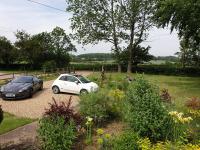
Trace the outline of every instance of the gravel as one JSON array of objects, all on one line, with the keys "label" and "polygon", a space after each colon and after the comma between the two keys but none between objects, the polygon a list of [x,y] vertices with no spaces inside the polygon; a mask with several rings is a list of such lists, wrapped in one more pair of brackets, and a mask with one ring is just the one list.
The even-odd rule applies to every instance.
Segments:
[{"label": "gravel", "polygon": [[[79,102],[79,98],[78,95],[68,94],[64,93],[60,94],[53,94],[51,88],[51,86],[53,82],[53,80],[50,81],[48,81],[44,82],[44,89],[34,94],[32,98],[22,100],[10,101],[5,101],[0,98],[0,105],[2,105],[2,107],[3,111],[8,112],[17,116],[22,117],[30,118],[34,119],[42,117],[42,116],[44,112],[46,110],[44,109],[49,107],[49,103],[52,103],[52,97],[54,97],[57,102],[62,101],[66,101],[66,103],[69,99],[71,95],[72,97],[72,106],[75,107],[76,107]],[[85,76],[86,76],[92,73],[90,72],[76,72]]]}]

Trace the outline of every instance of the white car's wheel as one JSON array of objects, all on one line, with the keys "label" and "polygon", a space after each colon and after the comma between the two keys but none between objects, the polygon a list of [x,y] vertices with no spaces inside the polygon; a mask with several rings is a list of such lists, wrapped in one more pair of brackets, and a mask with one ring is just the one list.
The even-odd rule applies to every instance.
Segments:
[{"label": "white car's wheel", "polygon": [[54,94],[58,94],[60,91],[58,87],[57,86],[53,86],[53,88],[52,89]]},{"label": "white car's wheel", "polygon": [[86,94],[88,94],[88,91],[84,89],[83,88],[80,92],[81,95]]}]

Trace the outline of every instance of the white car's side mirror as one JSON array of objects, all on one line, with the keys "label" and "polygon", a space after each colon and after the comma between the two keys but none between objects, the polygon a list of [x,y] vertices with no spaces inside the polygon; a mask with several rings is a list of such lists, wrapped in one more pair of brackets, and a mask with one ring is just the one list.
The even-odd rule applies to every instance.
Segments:
[{"label": "white car's side mirror", "polygon": [[79,82],[79,81],[75,81],[75,82],[78,86]]}]

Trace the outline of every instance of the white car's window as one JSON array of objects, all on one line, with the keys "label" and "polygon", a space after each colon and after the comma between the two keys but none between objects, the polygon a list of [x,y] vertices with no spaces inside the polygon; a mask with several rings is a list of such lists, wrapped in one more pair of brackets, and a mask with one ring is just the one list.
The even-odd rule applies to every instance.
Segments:
[{"label": "white car's window", "polygon": [[59,78],[60,79],[58,80],[67,81],[67,76],[63,76]]},{"label": "white car's window", "polygon": [[78,81],[77,78],[76,78],[72,76],[68,76],[67,79],[67,81],[72,82]]}]

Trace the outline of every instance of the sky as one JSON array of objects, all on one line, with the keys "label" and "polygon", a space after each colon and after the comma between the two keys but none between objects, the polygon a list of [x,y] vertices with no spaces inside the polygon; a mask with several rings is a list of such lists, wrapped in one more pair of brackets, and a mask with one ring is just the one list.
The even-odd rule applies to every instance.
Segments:
[{"label": "sky", "polygon": [[[72,33],[70,26],[70,21],[71,13],[64,12],[66,9],[67,5],[65,0],[32,0],[38,2],[52,6],[64,11],[59,11],[54,9],[53,9],[31,2],[28,0],[0,0],[0,36],[6,36],[10,41],[14,42],[15,38],[14,33],[18,30],[24,30],[30,34],[36,34],[45,31],[51,32],[54,27],[58,26],[64,29],[67,34]],[[178,52],[180,47],[177,32],[175,31],[171,33],[169,29],[161,29],[153,28],[149,33],[149,37],[143,45],[145,46],[149,45],[151,48],[149,52],[155,56],[166,56],[173,55]],[[88,45],[84,46],[77,44],[74,40],[74,43],[78,51],[74,54],[93,53],[98,53],[102,52],[105,53],[110,52],[112,45],[108,43],[101,42],[96,45]]]}]

